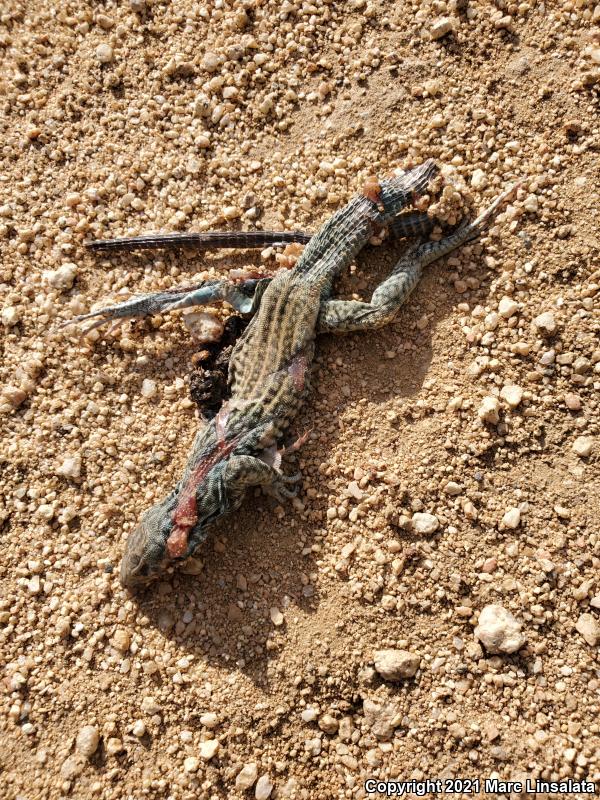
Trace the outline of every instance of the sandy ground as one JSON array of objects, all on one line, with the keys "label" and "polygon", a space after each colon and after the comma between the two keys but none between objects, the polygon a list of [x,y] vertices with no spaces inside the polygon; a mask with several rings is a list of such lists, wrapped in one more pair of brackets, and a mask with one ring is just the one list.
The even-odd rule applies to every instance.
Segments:
[{"label": "sandy ground", "polygon": [[[600,782],[600,624],[598,259],[600,6],[585,0],[542,3],[213,0],[28,3],[4,0],[0,8],[0,236],[2,296],[0,567],[0,795],[4,798],[335,798],[365,797],[364,781],[439,778],[568,779]],[[144,509],[164,496],[179,476],[199,420],[187,386],[196,347],[176,314],[81,338],[73,328],[56,334],[57,324],[111,297],[172,286],[236,266],[278,266],[270,255],[130,254],[98,258],[83,248],[85,239],[163,229],[283,227],[313,230],[373,175],[428,158],[437,158],[449,182],[439,212],[481,208],[518,176],[525,185],[485,239],[432,266],[394,325],[373,334],[319,340],[313,395],[297,422],[297,431],[313,430],[298,459],[304,478],[299,499],[283,508],[258,493],[214,529],[191,563],[133,599],[116,578],[125,540]],[[394,262],[402,244],[367,248],[338,291],[365,298]],[[493,641],[483,609],[493,605],[510,614]],[[154,396],[141,395],[143,381],[156,384]]]}]

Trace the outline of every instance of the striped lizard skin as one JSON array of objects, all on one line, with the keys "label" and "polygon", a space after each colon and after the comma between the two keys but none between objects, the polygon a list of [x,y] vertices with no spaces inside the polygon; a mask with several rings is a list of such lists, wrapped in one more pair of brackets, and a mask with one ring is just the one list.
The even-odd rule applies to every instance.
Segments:
[{"label": "striped lizard skin", "polygon": [[[309,242],[312,234],[301,231],[211,231],[201,232],[149,233],[138,236],[89,241],[85,245],[92,251],[124,251],[166,249],[173,250],[187,248],[198,250],[221,249],[254,249],[269,246],[278,246],[294,242],[304,244]],[[430,233],[434,225],[433,221],[426,213],[412,212],[398,216],[388,224],[388,231],[396,237],[412,237]]]},{"label": "striped lizard skin", "polygon": [[281,470],[282,456],[301,447],[305,436],[286,449],[277,447],[308,393],[316,334],[324,332],[342,332],[377,328],[391,321],[418,281],[426,265],[479,236],[516,187],[502,194],[472,223],[465,222],[451,234],[437,242],[423,241],[409,248],[384,282],[375,289],[370,302],[344,301],[331,298],[334,280],[352,261],[373,235],[397,219],[400,211],[425,192],[438,167],[430,160],[400,175],[369,186],[335,214],[311,238],[293,269],[279,271],[272,279],[210,282],[197,286],[142,296],[74,319],[76,323],[96,316],[93,328],[108,322],[189,306],[225,300],[240,312],[254,315],[233,350],[229,368],[230,398],[196,436],[182,478],[167,497],[147,511],[128,539],[120,573],[121,585],[133,590],[160,575],[169,565],[189,557],[206,537],[209,524],[239,507],[248,487],[262,486],[279,499],[296,495],[290,487],[301,479],[299,474],[287,476]]}]

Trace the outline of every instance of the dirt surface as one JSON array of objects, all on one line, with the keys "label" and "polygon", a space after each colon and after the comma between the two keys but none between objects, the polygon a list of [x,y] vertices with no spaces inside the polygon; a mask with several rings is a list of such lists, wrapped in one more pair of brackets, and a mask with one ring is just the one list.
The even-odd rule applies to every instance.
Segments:
[{"label": "dirt surface", "polygon": [[[365,797],[365,779],[473,778],[571,780],[600,782],[600,622],[598,265],[600,5],[582,0],[543,3],[213,0],[29,3],[4,0],[0,6],[0,235],[2,416],[0,526],[0,795],[4,798],[323,798]],[[313,230],[374,175],[426,159],[435,157],[448,180],[439,216],[452,222],[464,205],[472,214],[520,176],[526,183],[485,239],[432,266],[394,325],[376,333],[319,340],[313,395],[297,421],[296,432],[313,431],[296,460],[305,476],[298,499],[282,508],[257,492],[235,516],[216,525],[195,559],[136,598],[121,589],[116,575],[125,540],[143,511],[166,494],[180,476],[198,420],[188,384],[196,348],[177,314],[81,337],[75,327],[56,332],[60,322],[121,294],[157,290],[236,267],[277,267],[271,255],[124,254],[101,257],[85,251],[84,240],[164,229],[283,227]],[[387,243],[366,249],[338,289],[342,296],[368,297],[403,247]]]}]

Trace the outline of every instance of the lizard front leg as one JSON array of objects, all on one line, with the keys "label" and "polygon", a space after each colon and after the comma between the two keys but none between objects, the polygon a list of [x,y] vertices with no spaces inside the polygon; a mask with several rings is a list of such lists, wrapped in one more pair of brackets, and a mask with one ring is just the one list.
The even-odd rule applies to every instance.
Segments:
[{"label": "lizard front leg", "polygon": [[292,498],[296,496],[296,492],[289,489],[286,484],[298,483],[301,479],[301,475],[297,474],[290,476],[284,476],[278,468],[255,456],[245,455],[230,456],[224,475],[224,483],[228,498],[235,504],[240,502],[246,489],[253,486],[262,486],[281,502],[286,498]]},{"label": "lizard front leg", "polygon": [[404,302],[418,282],[425,267],[434,261],[448,254],[460,246],[477,238],[484,232],[502,205],[514,194],[520,184],[516,184],[502,194],[474,221],[462,223],[453,233],[437,242],[424,242],[411,247],[398,262],[389,277],[375,289],[370,303],[356,301],[328,300],[322,304],[318,320],[318,332],[335,332],[339,333],[377,328],[387,324],[393,320]]},{"label": "lizard front leg", "polygon": [[261,285],[265,279],[252,278],[238,282],[228,281],[205,281],[198,284],[159,292],[140,295],[120,303],[107,306],[92,312],[75,317],[63,323],[61,327],[94,319],[95,321],[82,332],[86,333],[105,324],[123,322],[130,319],[139,319],[157,314],[194,306],[204,306],[226,301],[242,314],[253,313],[257,304],[255,295],[265,290]]}]

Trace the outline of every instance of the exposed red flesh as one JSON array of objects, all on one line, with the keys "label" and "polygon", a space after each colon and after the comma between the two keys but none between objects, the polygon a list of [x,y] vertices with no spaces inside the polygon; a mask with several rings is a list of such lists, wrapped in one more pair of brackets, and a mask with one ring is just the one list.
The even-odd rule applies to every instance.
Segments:
[{"label": "exposed red flesh", "polygon": [[301,354],[293,358],[288,368],[288,373],[292,379],[294,386],[297,391],[303,391],[305,384],[305,377],[308,366],[307,358]]},{"label": "exposed red flesh", "polygon": [[380,195],[381,189],[378,178],[374,175],[368,177],[365,182],[362,193],[368,199],[377,204],[380,202]]}]

